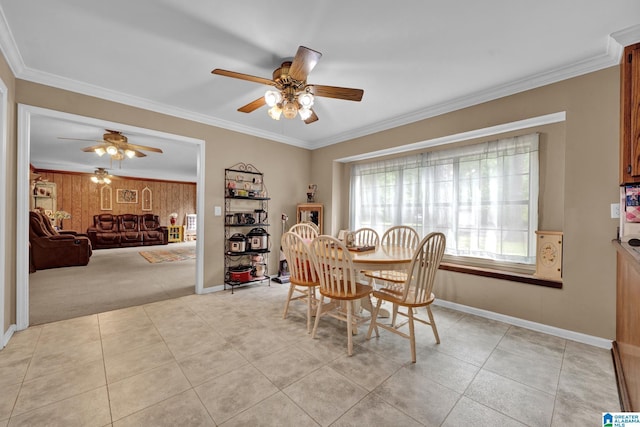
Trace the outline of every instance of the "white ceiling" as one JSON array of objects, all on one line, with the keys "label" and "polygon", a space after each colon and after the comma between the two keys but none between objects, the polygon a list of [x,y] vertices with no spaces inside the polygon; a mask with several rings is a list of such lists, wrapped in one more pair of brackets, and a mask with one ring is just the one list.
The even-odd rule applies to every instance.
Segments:
[{"label": "white ceiling", "polygon": [[[640,40],[640,2],[636,0],[542,0],[534,2],[511,0],[459,1],[409,0],[396,4],[378,0],[361,2],[338,0],[288,3],[251,0],[225,3],[208,0],[0,0],[0,46],[16,77],[71,90],[307,148],[317,148],[618,64],[622,46]],[[281,62],[294,56],[299,44],[324,53],[307,80],[312,83],[365,89],[361,103],[319,97],[314,107],[320,121],[307,125],[298,119],[274,121],[267,116],[265,107],[246,115],[235,110],[262,95],[267,86],[211,74],[211,69],[220,68],[268,78]],[[35,165],[57,161],[55,152],[66,153],[68,163],[80,162],[87,168],[98,166],[95,161],[87,166],[88,153],[81,153],[82,142],[62,142],[57,136],[100,139],[104,128],[44,118],[33,122],[31,162]],[[152,154],[138,161],[152,158],[155,170],[178,169],[173,156]],[[127,133],[132,143],[151,145],[164,143],[145,139],[144,131]],[[136,167],[132,161],[124,160],[122,169]],[[179,153],[189,154],[183,145]]]}]

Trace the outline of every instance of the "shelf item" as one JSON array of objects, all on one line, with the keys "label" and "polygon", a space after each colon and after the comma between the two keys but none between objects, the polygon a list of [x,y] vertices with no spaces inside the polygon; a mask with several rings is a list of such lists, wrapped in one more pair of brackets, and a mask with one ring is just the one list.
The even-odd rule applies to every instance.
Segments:
[{"label": "shelf item", "polygon": [[168,241],[169,243],[178,242],[182,242],[183,240],[183,226],[173,225],[169,225],[168,227],[167,225],[168,231]]},{"label": "shelf item", "polygon": [[46,216],[50,218],[53,226],[58,225],[52,214],[57,211],[57,185],[53,182],[36,182],[33,191],[31,199],[31,208],[32,210],[37,208],[43,210]]},{"label": "shelf item", "polygon": [[268,255],[270,251],[270,241],[268,217],[268,204],[269,198],[262,173],[250,164],[239,163],[225,170],[224,255],[224,267],[225,271],[224,288],[230,287],[233,294],[234,287],[265,282],[270,283],[270,278],[267,273],[268,267]]},{"label": "shelf item", "polygon": [[306,203],[302,204],[297,204],[297,223],[307,223],[311,222],[317,226],[319,230],[319,234],[323,234],[323,205],[318,203]]}]

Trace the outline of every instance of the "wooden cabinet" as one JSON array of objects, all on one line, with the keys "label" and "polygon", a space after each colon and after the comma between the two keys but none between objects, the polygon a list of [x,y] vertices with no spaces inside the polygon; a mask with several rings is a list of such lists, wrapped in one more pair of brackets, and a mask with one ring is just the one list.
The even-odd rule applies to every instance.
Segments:
[{"label": "wooden cabinet", "polygon": [[640,411],[640,309],[640,256],[628,244],[613,242],[617,250],[617,284],[616,307],[616,340],[613,347],[616,375],[623,411]]},{"label": "wooden cabinet", "polygon": [[620,180],[620,184],[640,182],[640,43],[625,47],[621,68],[621,107]]},{"label": "wooden cabinet", "polygon": [[175,242],[182,242],[183,240],[183,226],[174,225],[170,225],[166,228],[168,228],[168,242],[172,243]]},{"label": "wooden cabinet", "polygon": [[307,203],[303,204],[297,204],[297,223],[312,222],[318,226],[319,230],[319,234],[323,234],[323,205],[316,203]]}]

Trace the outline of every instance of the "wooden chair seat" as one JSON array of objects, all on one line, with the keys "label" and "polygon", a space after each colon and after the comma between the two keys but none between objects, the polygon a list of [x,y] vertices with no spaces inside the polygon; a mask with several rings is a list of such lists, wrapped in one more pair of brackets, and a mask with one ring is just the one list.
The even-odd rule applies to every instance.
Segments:
[{"label": "wooden chair seat", "polygon": [[[334,299],[347,300],[355,300],[363,298],[370,294],[372,291],[372,286],[366,285],[356,282],[355,285],[355,292],[347,292],[326,290],[322,288],[319,289],[320,294],[328,298]],[[347,289],[352,287],[348,284],[346,284],[346,285],[340,289]]]}]

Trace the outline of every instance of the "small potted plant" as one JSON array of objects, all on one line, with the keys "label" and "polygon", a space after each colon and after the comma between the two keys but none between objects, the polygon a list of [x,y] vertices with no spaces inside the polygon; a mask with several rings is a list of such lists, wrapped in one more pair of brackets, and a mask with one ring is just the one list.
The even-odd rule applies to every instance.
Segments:
[{"label": "small potted plant", "polygon": [[175,225],[178,214],[174,212],[170,214],[170,223],[171,225]]}]

